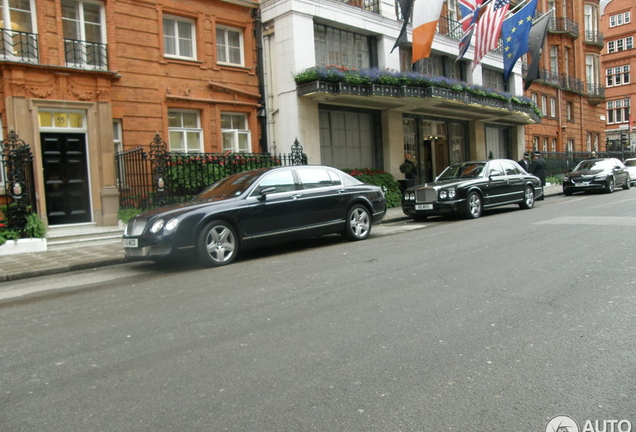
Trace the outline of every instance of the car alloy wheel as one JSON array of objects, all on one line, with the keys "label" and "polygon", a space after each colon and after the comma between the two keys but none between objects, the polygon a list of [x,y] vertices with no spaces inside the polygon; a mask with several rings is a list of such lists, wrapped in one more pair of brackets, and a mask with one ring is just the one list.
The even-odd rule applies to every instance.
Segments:
[{"label": "car alloy wheel", "polygon": [[631,179],[629,175],[628,175],[626,179],[626,181],[624,185],[623,184],[623,189],[625,190],[629,190],[631,186]]},{"label": "car alloy wheel", "polygon": [[480,217],[482,213],[483,207],[481,197],[478,193],[473,191],[468,194],[466,202],[467,206],[467,210],[466,213],[469,218],[475,219]]},{"label": "car alloy wheel", "polygon": [[534,205],[535,199],[535,195],[533,187],[527,186],[524,191],[524,196],[523,201],[519,204],[522,209],[531,209]]},{"label": "car alloy wheel", "polygon": [[344,235],[346,239],[354,241],[366,239],[369,235],[371,230],[371,219],[370,214],[365,205],[357,204],[350,209],[348,213]]},{"label": "car alloy wheel", "polygon": [[199,261],[202,265],[214,267],[226,265],[233,262],[239,250],[238,239],[234,229],[227,223],[223,221],[213,221],[205,226],[205,228],[200,232],[197,244],[197,252]]},{"label": "car alloy wheel", "polygon": [[609,177],[606,184],[606,192],[608,193],[612,193],[614,190],[614,185],[615,187],[614,180],[612,177]]}]

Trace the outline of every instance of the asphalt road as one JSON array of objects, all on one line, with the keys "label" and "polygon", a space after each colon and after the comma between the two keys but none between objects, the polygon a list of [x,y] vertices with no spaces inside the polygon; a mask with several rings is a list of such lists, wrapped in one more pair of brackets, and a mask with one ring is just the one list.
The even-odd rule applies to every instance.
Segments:
[{"label": "asphalt road", "polygon": [[613,194],[548,198],[528,212],[513,207],[488,212],[479,220],[436,220],[376,227],[372,237],[363,242],[347,243],[334,236],[248,254],[231,266],[207,270],[181,263],[169,268],[140,263],[13,283],[12,288],[46,290],[45,295],[0,304],[0,431],[8,431],[482,431],[545,431],[549,418],[565,413],[580,422],[622,420],[636,424],[636,372],[636,305],[635,191],[618,191]]}]

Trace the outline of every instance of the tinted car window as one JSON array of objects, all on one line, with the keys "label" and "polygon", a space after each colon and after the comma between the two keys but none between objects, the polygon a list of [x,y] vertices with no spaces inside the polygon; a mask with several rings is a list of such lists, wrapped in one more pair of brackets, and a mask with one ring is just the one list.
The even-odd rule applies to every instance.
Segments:
[{"label": "tinted car window", "polygon": [[275,186],[275,193],[288,192],[296,190],[296,186],[294,178],[291,170],[286,170],[282,171],[277,171],[269,174],[261,180],[259,184],[259,188],[271,186]]},{"label": "tinted car window", "polygon": [[331,186],[333,185],[331,178],[326,170],[318,169],[305,169],[301,168],[296,171],[299,177],[301,183],[304,189],[308,189]]},{"label": "tinted car window", "polygon": [[497,175],[503,175],[504,171],[499,161],[493,161],[489,163],[488,170],[488,176]]},{"label": "tinted car window", "polygon": [[598,170],[607,170],[613,168],[614,164],[611,160],[606,160],[602,159],[600,160],[587,160],[580,162],[578,166],[575,169],[575,171]]},{"label": "tinted car window", "polygon": [[250,172],[248,173],[240,173],[229,176],[214,183],[198,195],[194,200],[215,200],[227,198],[232,198],[240,195],[244,192],[261,176],[262,172]]},{"label": "tinted car window", "polygon": [[484,167],[484,163],[465,163],[461,164],[455,164],[448,167],[443,171],[440,175],[437,180],[441,180],[461,177],[462,178],[472,178],[480,176],[482,172]]},{"label": "tinted car window", "polygon": [[636,165],[636,159],[625,160],[625,165],[629,167],[635,167]]},{"label": "tinted car window", "polygon": [[342,183],[341,179],[339,177],[335,172],[329,171],[328,172],[330,177],[333,185],[341,185]]},{"label": "tinted car window", "polygon": [[521,174],[519,167],[515,165],[512,161],[501,161],[502,164],[506,175],[516,175]]}]

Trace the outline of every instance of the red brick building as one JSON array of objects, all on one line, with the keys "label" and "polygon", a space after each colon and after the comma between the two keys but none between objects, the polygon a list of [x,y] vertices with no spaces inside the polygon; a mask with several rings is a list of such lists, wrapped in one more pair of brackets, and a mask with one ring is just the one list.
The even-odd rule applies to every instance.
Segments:
[{"label": "red brick building", "polygon": [[603,47],[603,36],[600,30],[599,17],[599,0],[572,1],[568,0],[539,0],[538,10],[545,12],[554,9],[546,42],[543,48],[540,70],[540,79],[534,82],[525,95],[536,101],[544,116],[540,124],[526,126],[526,148],[548,152],[586,152],[600,148],[605,139],[604,134],[605,125],[604,90],[604,83],[601,78],[600,54]]},{"label": "red brick building", "polygon": [[636,69],[636,50],[634,50],[634,37],[636,33],[636,2],[632,0],[611,0],[602,2],[601,17],[601,29],[605,36],[605,47],[602,52],[602,69],[606,87],[606,112],[605,116],[607,144],[610,149],[618,149],[624,146],[633,151],[636,147],[636,134],[633,129],[631,110],[632,101],[636,92],[636,84],[631,79],[631,71]]},{"label": "red brick building", "polygon": [[3,137],[12,128],[33,150],[38,213],[48,225],[91,223],[101,225],[117,224],[118,203],[114,158],[115,151],[138,146],[147,146],[158,131],[173,151],[195,152],[230,151],[259,151],[260,130],[257,119],[260,102],[256,44],[253,17],[258,3],[246,0],[128,1],[29,0],[15,4],[7,0],[2,2],[2,51],[0,55],[1,92],[0,115]]}]

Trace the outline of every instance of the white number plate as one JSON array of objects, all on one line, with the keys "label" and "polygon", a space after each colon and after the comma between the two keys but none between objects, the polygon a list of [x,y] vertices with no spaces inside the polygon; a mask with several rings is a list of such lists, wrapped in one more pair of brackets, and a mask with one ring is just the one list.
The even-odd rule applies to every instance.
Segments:
[{"label": "white number plate", "polygon": [[138,239],[134,238],[132,239],[122,239],[122,244],[124,248],[137,248],[138,246]]},{"label": "white number plate", "polygon": [[575,185],[576,187],[589,186],[589,182],[584,182],[580,183],[575,183]]},{"label": "white number plate", "polygon": [[432,210],[433,208],[433,204],[417,204],[415,207],[416,210]]}]

